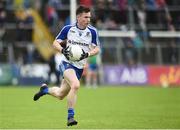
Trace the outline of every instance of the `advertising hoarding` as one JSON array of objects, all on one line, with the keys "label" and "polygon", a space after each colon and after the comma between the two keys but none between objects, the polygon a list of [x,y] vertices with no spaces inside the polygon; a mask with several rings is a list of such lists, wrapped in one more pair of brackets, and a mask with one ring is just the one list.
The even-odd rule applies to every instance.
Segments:
[{"label": "advertising hoarding", "polygon": [[103,67],[104,73],[104,84],[111,85],[141,85],[166,86],[170,86],[168,85],[175,86],[179,86],[180,88],[180,66],[135,66],[131,67],[120,65],[106,65]]}]

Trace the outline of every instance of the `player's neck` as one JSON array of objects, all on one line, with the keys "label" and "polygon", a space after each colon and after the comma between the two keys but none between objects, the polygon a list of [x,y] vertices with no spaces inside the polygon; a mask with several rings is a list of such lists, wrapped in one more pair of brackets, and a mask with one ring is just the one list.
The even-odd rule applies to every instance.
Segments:
[{"label": "player's neck", "polygon": [[85,30],[86,28],[86,27],[81,25],[78,23],[76,23],[77,28],[81,30]]}]

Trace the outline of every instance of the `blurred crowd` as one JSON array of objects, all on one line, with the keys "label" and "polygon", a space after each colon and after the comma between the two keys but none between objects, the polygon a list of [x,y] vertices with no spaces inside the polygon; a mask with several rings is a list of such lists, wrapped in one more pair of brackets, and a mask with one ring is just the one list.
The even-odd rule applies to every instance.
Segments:
[{"label": "blurred crowd", "polygon": [[[2,40],[9,40],[16,41],[14,40],[21,41],[31,41],[32,30],[34,21],[32,16],[29,10],[30,9],[18,8],[17,6],[18,10],[14,10],[14,7],[16,7],[11,5],[13,4],[9,4],[10,0],[6,0],[8,1],[1,1],[0,4],[0,25],[2,30],[5,29],[7,30],[4,35],[4,39]],[[14,29],[15,33],[11,33]],[[10,31],[8,33],[8,30],[12,30]],[[10,37],[12,38],[9,38]]]},{"label": "blurred crowd", "polygon": [[[180,31],[180,0],[77,0],[77,4],[86,5],[92,9],[92,24],[99,30],[120,30],[125,32],[131,30],[135,31],[137,35],[133,37],[123,37],[119,38],[113,37],[114,38],[101,37],[100,40],[102,44],[102,50],[101,55],[89,59],[84,73],[85,77],[84,81],[87,87],[93,86],[95,89],[99,81],[99,74],[101,63],[108,64],[124,64],[128,66],[133,66],[140,63],[145,64],[178,64],[180,61],[180,49],[177,47],[180,42],[180,38],[175,38],[165,39],[161,38],[157,39],[150,39],[148,32],[152,30]],[[35,63],[48,63],[50,69],[48,73],[49,77],[47,82],[51,82],[51,76],[54,72],[56,79],[56,84],[58,84],[62,78],[57,70],[59,61],[59,54],[52,55],[49,61],[45,61],[39,53],[32,41],[32,34],[35,21],[30,11],[31,8],[35,9],[39,14],[51,33],[54,37],[58,34],[60,29],[65,25],[70,24],[70,0],[0,0],[0,62],[10,63],[15,61],[18,64],[23,65]]]},{"label": "blurred crowd", "polygon": [[[95,26],[99,29],[117,30],[121,30],[122,26],[126,25],[128,29],[144,30],[151,29],[171,30],[174,27],[179,29],[180,18],[179,13],[176,9],[179,9],[180,3],[178,0],[169,1],[163,0],[77,0],[77,3],[85,5],[92,8],[93,13],[92,22],[94,26]],[[44,20],[48,25],[50,29],[53,34],[57,34],[58,29],[65,25],[70,23],[70,10],[69,12],[70,6],[70,0],[34,0],[36,1],[30,0],[1,0],[0,5],[0,24],[4,23],[6,18],[6,21],[13,21],[9,19],[10,11],[15,10],[21,10],[25,11],[25,15],[27,14],[28,16],[22,16],[21,18],[17,15],[18,22],[22,23],[22,19],[25,24],[32,23],[32,19],[28,18],[25,20],[29,15],[27,9],[32,7],[38,11],[44,19]],[[171,13],[168,7],[172,7],[174,11]]]},{"label": "blurred crowd", "polygon": [[[120,30],[124,31],[133,30],[137,32],[137,36],[132,38],[122,38],[123,46],[125,49],[122,59],[123,57],[125,63],[132,64],[138,62],[138,50],[147,43],[148,32],[150,30],[163,30],[176,31],[180,29],[180,0],[116,0],[77,0],[77,3],[85,5],[91,8],[93,13],[92,20],[92,24],[100,30]],[[65,25],[70,24],[70,0],[0,0],[0,39],[10,42],[19,41],[32,41],[32,32],[34,24],[34,21],[29,10],[31,8],[35,9],[40,14],[53,36],[56,36],[60,29]],[[169,49],[169,62],[177,63],[178,59],[178,49],[177,51],[178,38],[170,40]],[[25,51],[26,54],[31,56],[28,61],[25,57],[25,63],[30,61],[31,63],[32,58],[39,57],[38,53],[31,45],[27,45],[30,46]],[[116,40],[113,38],[110,42],[114,42]],[[34,51],[33,55],[31,54],[32,50]],[[148,39],[150,41],[152,39]]]},{"label": "blurred crowd", "polygon": [[[177,0],[173,2],[168,1],[164,0],[78,0],[78,4],[82,4],[92,8],[93,14],[92,21],[93,25],[100,29],[116,30],[120,30],[124,25],[128,27],[128,29],[139,29],[146,30],[147,28],[147,23],[148,25],[149,23],[148,28],[152,29],[163,29],[167,30],[171,28],[173,24],[176,28],[178,26],[179,28],[180,17],[178,13],[177,12],[173,14],[173,19],[171,13],[170,15],[169,7],[166,5],[172,5],[173,7],[179,5],[180,5],[180,2]],[[49,0],[46,2],[44,2],[44,9],[42,14],[44,17],[46,21],[51,28],[52,32],[57,33],[55,29],[59,24],[59,28],[65,24],[69,24],[70,22],[69,13],[69,9],[66,10],[67,5],[69,5],[69,3],[62,0]],[[150,25],[154,24],[154,27],[150,28],[151,27]]]}]

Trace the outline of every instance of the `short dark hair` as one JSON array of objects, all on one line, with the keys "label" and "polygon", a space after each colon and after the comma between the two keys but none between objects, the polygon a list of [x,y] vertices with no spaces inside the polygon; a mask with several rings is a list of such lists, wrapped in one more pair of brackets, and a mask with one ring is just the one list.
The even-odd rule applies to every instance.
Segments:
[{"label": "short dark hair", "polygon": [[90,12],[90,8],[82,5],[81,5],[77,8],[76,13],[76,15],[80,14],[84,12],[86,13]]}]

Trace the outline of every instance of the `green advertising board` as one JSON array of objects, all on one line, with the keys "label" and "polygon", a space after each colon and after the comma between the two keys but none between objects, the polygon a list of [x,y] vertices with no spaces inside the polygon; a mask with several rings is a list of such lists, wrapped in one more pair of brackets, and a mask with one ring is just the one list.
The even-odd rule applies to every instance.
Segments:
[{"label": "green advertising board", "polygon": [[13,74],[11,65],[7,64],[0,64],[0,86],[3,85],[7,85],[12,83]]}]

